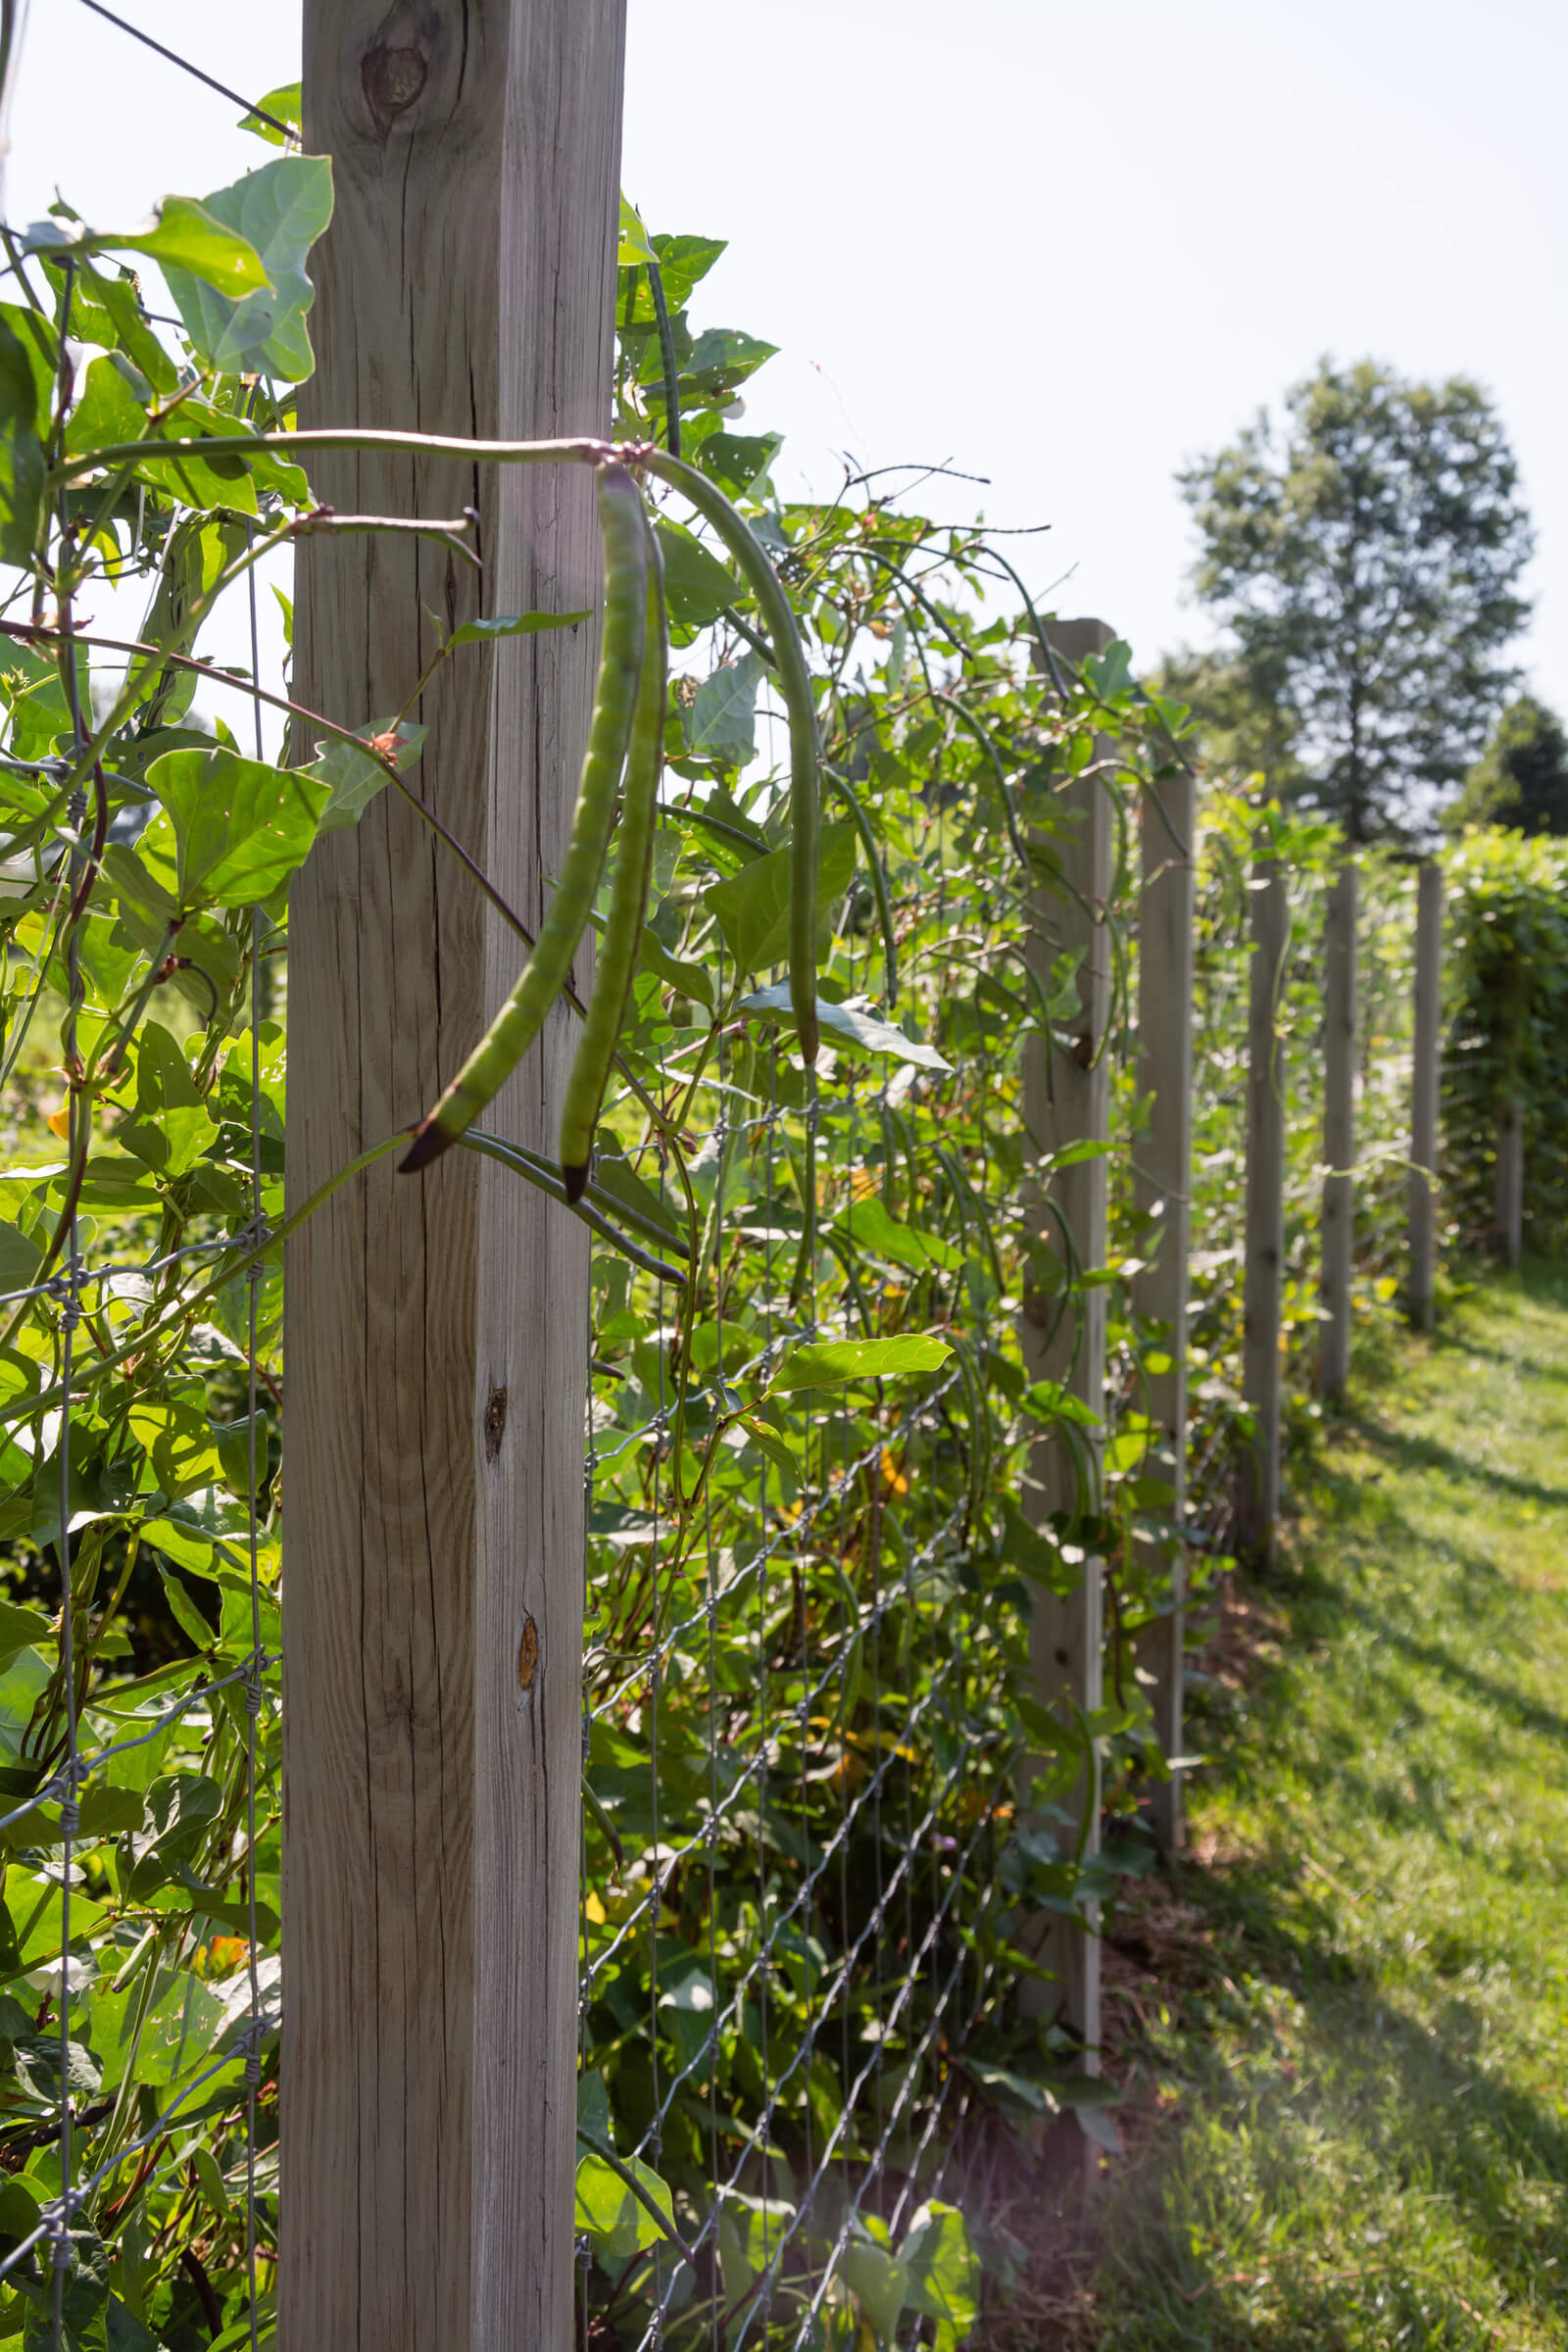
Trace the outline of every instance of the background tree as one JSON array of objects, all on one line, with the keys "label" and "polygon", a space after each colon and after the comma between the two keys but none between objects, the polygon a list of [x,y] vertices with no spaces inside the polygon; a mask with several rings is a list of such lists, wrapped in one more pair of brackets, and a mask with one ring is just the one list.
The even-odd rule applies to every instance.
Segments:
[{"label": "background tree", "polygon": [[1480,760],[1470,770],[1460,796],[1446,814],[1446,824],[1455,832],[1468,823],[1494,824],[1532,835],[1568,835],[1568,734],[1558,716],[1531,696],[1521,696],[1501,713]]},{"label": "background tree", "polygon": [[1233,664],[1253,708],[1272,705],[1287,722],[1297,797],[1343,819],[1353,841],[1424,832],[1432,801],[1464,776],[1515,673],[1498,656],[1529,613],[1515,586],[1534,544],[1513,455],[1495,412],[1477,385],[1458,376],[1437,386],[1410,382],[1368,361],[1343,370],[1328,363],[1289,393],[1279,427],[1265,411],[1236,441],[1178,477],[1202,538],[1194,585],[1231,631],[1219,669]]}]

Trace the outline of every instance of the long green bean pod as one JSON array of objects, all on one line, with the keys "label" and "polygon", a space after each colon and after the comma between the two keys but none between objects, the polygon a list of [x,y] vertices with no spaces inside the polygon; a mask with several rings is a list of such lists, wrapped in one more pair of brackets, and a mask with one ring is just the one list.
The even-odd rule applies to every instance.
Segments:
[{"label": "long green bean pod", "polygon": [[788,965],[792,1006],[805,1062],[813,1063],[819,1047],[816,1003],[816,913],[819,808],[819,751],[811,685],[795,612],[773,564],[742,515],[718,488],[692,466],[652,445],[636,452],[645,468],[678,489],[714,527],[753,589],[771,640],[789,723],[791,751],[791,876]]},{"label": "long green bean pod", "polygon": [[458,1140],[487,1105],[532,1043],[569,977],[572,962],[599,886],[614,813],[643,663],[647,599],[647,532],[641,496],[625,466],[610,462],[600,468],[596,485],[605,549],[606,610],[597,694],[568,847],[550,906],[519,979],[482,1040],[415,1133],[401,1172],[421,1170]]},{"label": "long green bean pod", "polygon": [[596,966],[593,988],[566,1090],[560,1132],[560,1158],[568,1202],[579,1201],[587,1185],[594,1135],[638,959],[651,874],[667,692],[666,640],[662,558],[657,540],[644,519],[649,562],[645,644],[627,755],[610,907]]}]

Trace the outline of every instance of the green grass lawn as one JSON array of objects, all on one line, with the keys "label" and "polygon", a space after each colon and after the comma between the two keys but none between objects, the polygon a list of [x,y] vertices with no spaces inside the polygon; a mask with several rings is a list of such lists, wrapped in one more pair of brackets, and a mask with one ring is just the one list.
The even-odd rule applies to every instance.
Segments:
[{"label": "green grass lawn", "polygon": [[1568,1270],[1492,1282],[1449,1310],[1438,1341],[1399,1348],[1396,1370],[1371,1380],[1297,1493],[1300,1510],[1281,1572],[1258,1599],[1268,1636],[1228,1692],[1221,1680],[1199,1698],[1194,1741],[1212,1757],[1191,1791],[1193,1857],[1176,1889],[1192,1935],[1190,1962],[1150,1998],[1127,2052],[1136,2085],[1128,2168],[1107,2194],[1088,2339],[1110,2352],[1243,2348],[1544,2347],[1568,2343]]}]

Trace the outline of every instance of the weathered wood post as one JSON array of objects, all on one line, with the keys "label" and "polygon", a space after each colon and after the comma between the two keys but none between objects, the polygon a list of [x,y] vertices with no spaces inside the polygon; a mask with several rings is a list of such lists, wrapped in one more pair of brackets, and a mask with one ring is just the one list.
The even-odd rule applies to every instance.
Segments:
[{"label": "weathered wood post", "polygon": [[1434,1317],[1436,1244],[1436,1177],[1439,1155],[1439,1125],[1443,916],[1443,874],[1436,861],[1426,861],[1418,872],[1412,1076],[1410,1169],[1408,1188],[1409,1265],[1408,1312],[1416,1330],[1431,1331]]},{"label": "weathered wood post", "polygon": [[[1025,1063],[1025,1118],[1045,1154],[1081,1140],[1107,1137],[1109,1061],[1104,1050],[1110,1004],[1110,956],[1103,914],[1111,884],[1111,809],[1103,783],[1087,774],[1067,785],[1057,804],[1073,830],[1058,846],[1068,895],[1038,894],[1028,953],[1044,978],[1062,952],[1081,954],[1078,1016],[1061,1024],[1075,1036],[1070,1052],[1032,1042]],[[1093,1556],[1084,1560],[1081,1583],[1065,1596],[1034,1588],[1031,1657],[1038,1697],[1071,1723],[1071,1706],[1092,1714],[1102,1702],[1102,1567]],[[1060,1381],[1098,1415],[1104,1409],[1105,1294],[1097,1288],[1047,1336],[1059,1302],[1050,1298],[1029,1302],[1022,1325],[1022,1345],[1030,1377]],[[1101,1969],[1099,1939],[1047,1922],[1039,1949],[1061,1982],[1061,1991],[1031,1984],[1025,1997],[1035,2006],[1057,2008],[1085,2045],[1087,2071],[1098,2072]],[[1051,1178],[1053,1194],[1084,1268],[1102,1265],[1106,1247],[1106,1166],[1101,1155],[1061,1170]],[[1077,1477],[1068,1448],[1058,1440],[1042,1442],[1031,1453],[1029,1509],[1040,1520],[1075,1507]],[[1048,628],[1052,646],[1073,662],[1107,649],[1115,634],[1103,621],[1053,621]],[[1099,1773],[1081,1775],[1074,1803],[1089,1810],[1088,1850],[1099,1846]],[[1060,1237],[1053,1219],[1042,1224],[1049,1245],[1060,1251]],[[1053,1051],[1050,1086],[1045,1058]],[[1090,1445],[1098,1463],[1098,1433]]]},{"label": "weathered wood post", "polygon": [[[1149,1374],[1149,1411],[1159,1428],[1165,1459],[1152,1467],[1173,1485],[1171,1521],[1179,1530],[1184,1525],[1187,1447],[1187,1299],[1190,1221],[1194,889],[1195,780],[1186,770],[1161,780],[1157,800],[1146,790],[1141,815],[1142,874],[1139,943],[1139,1089],[1149,1112],[1137,1149],[1137,1205],[1157,1220],[1146,1249],[1149,1261],[1133,1281],[1137,1311],[1167,1328],[1168,1370]],[[1180,1547],[1170,1567],[1173,1606],[1146,1629],[1139,1642],[1139,1665],[1152,1680],[1151,1695],[1161,1751],[1170,1760],[1183,1754],[1185,1559]],[[1179,1774],[1154,1788],[1151,1808],[1155,1834],[1167,1854],[1181,1842],[1182,1795]]]},{"label": "weathered wood post", "polygon": [[1516,1268],[1522,1263],[1525,1151],[1523,1103],[1509,1099],[1500,1105],[1497,1133],[1494,1184],[1494,1215],[1497,1238],[1507,1266]]},{"label": "weathered wood post", "polygon": [[1260,854],[1254,863],[1250,999],[1248,1091],[1248,1147],[1244,1307],[1244,1396],[1255,1416],[1255,1437],[1242,1463],[1239,1535],[1242,1551],[1262,1569],[1271,1564],[1280,1500],[1282,1373],[1280,1348],[1284,1250],[1285,1059],[1278,1013],[1290,929],[1286,882],[1275,858]]},{"label": "weathered wood post", "polygon": [[[567,2352],[570,2344],[587,1257],[583,1229],[492,1163],[456,1151],[420,1179],[383,1159],[306,1225],[288,1250],[280,2352]],[[305,0],[305,144],[334,158],[336,218],[318,255],[317,371],[300,402],[305,422],[510,437],[606,432],[610,416],[624,0]],[[288,1190],[291,1202],[433,1102],[517,972],[520,945],[407,805],[391,792],[314,854],[291,899]],[[482,580],[430,541],[319,537],[304,543],[297,599],[301,700],[347,723],[388,719],[416,682],[441,618],[598,605],[601,571],[592,478],[585,467],[507,469],[346,453],[318,461],[312,488],[344,512],[478,515]],[[597,629],[589,625],[465,651],[424,694],[421,790],[526,922],[539,922],[546,875],[559,869],[590,710]],[[488,1113],[487,1126],[551,1153],[571,1041],[562,1013]]]},{"label": "weathered wood post", "polygon": [[1331,1403],[1343,1404],[1348,1378],[1351,1326],[1351,1291],[1354,1212],[1355,1097],[1357,1026],[1357,936],[1358,871],[1348,858],[1337,875],[1328,904],[1324,945],[1324,1177],[1322,1200],[1320,1296],[1324,1315],[1319,1342],[1319,1377],[1322,1394]]}]

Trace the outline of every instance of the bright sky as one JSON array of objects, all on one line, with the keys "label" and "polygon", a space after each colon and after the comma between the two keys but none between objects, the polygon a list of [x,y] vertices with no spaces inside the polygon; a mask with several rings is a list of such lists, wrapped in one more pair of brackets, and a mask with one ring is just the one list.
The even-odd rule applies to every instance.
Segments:
[{"label": "bright sky", "polygon": [[[726,235],[731,248],[699,296],[698,322],[741,326],[782,347],[749,390],[750,424],[787,432],[782,487],[833,486],[847,449],[863,465],[950,460],[992,485],[931,484],[931,512],[1053,529],[1018,545],[1024,575],[1062,609],[1111,619],[1145,662],[1204,625],[1183,594],[1192,542],[1171,475],[1186,457],[1217,444],[1324,354],[1378,357],[1409,374],[1474,373],[1501,405],[1539,529],[1535,623],[1520,652],[1540,692],[1568,711],[1568,149],[1560,115],[1568,74],[1568,8],[1553,0],[631,0],[624,185],[653,228]],[[138,218],[169,185],[197,196],[266,157],[226,106],[70,0],[32,0],[6,201],[13,220],[40,213],[56,184],[94,221]],[[119,11],[250,95],[297,74],[297,18],[210,0],[119,0]]]}]

